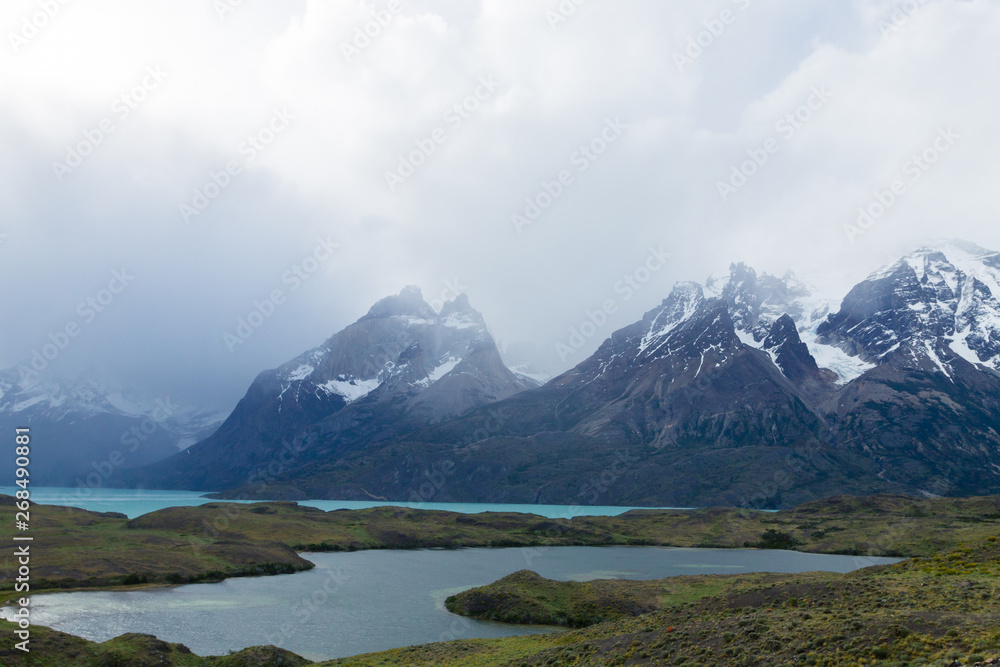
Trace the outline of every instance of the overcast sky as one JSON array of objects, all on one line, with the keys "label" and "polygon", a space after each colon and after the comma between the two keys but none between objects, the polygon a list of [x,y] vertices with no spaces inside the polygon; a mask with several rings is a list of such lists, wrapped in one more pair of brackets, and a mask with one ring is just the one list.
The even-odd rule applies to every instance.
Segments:
[{"label": "overcast sky", "polygon": [[[46,371],[60,373],[93,365],[153,390],[231,408],[258,372],[287,361],[362,316],[374,301],[414,283],[430,301],[464,289],[504,346],[530,340],[547,355],[607,299],[617,310],[586,346],[560,363],[568,368],[665,297],[675,282],[722,274],[733,260],[779,275],[789,270],[837,295],[881,265],[935,237],[960,237],[1000,250],[998,219],[1000,63],[1000,5],[986,0],[847,0],[828,4],[791,0],[563,0],[239,1],[7,0],[0,11],[0,240],[0,313],[0,367],[22,364],[68,326],[78,332]],[[259,306],[269,316],[239,345],[225,338]],[[857,228],[858,208],[877,204],[876,191],[888,205],[882,216]],[[620,280],[648,278],[626,301]],[[277,289],[283,298],[273,310],[263,302]],[[650,252],[671,254],[661,268]]]}]

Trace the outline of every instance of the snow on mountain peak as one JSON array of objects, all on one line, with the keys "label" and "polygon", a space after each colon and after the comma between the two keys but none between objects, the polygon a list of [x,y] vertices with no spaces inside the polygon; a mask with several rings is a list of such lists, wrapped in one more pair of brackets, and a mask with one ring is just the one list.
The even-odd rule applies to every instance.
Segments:
[{"label": "snow on mountain peak", "polygon": [[276,372],[281,386],[279,399],[298,401],[301,396],[324,401],[338,395],[347,404],[367,396],[387,383],[403,382],[401,386],[428,387],[449,373],[480,344],[492,341],[481,314],[471,306],[465,293],[443,304],[438,314],[424,301],[419,287],[405,287],[398,295],[384,298],[377,302],[364,317],[332,337],[322,346],[304,354],[278,368]]},{"label": "snow on mountain peak", "polygon": [[766,273],[760,274],[744,263],[732,263],[726,276],[709,277],[704,288],[705,297],[723,299],[729,306],[737,336],[743,344],[762,350],[765,339],[774,323],[787,314],[795,324],[800,338],[820,367],[833,371],[841,384],[849,382],[875,366],[837,347],[821,342],[816,330],[829,315],[835,302],[789,272],[782,277],[774,276]]},{"label": "snow on mountain peak", "polygon": [[815,293],[814,289],[790,272],[781,277],[758,273],[745,263],[733,263],[728,274],[720,277],[710,276],[704,285],[692,282],[677,283],[670,295],[659,306],[645,315],[646,331],[639,344],[639,356],[661,353],[673,346],[665,342],[685,322],[690,319],[711,299],[726,303],[739,342],[747,346],[763,350],[765,340],[774,324],[787,314],[794,324],[800,338],[820,367],[833,371],[841,384],[849,382],[875,366],[836,347],[819,341],[816,331],[831,311],[831,300]]},{"label": "snow on mountain peak", "polygon": [[[157,430],[181,449],[214,430],[226,418],[224,414],[175,402],[168,396],[159,396],[128,388],[95,368],[76,375],[50,378],[31,384],[21,384],[17,368],[0,371],[0,419],[16,418],[58,429],[61,424],[71,425],[85,423],[97,424],[95,432],[86,432],[80,435],[79,448],[106,441],[117,442],[123,434],[121,430],[130,419],[137,423],[155,422]],[[111,433],[101,432],[102,427],[112,429]]]},{"label": "snow on mountain peak", "polygon": [[857,349],[870,361],[882,361],[901,350],[918,366],[946,371],[956,356],[978,366],[1000,371],[1000,254],[961,240],[947,240],[929,244],[876,271],[848,294],[841,311],[824,330],[824,336],[838,339],[841,345]]}]

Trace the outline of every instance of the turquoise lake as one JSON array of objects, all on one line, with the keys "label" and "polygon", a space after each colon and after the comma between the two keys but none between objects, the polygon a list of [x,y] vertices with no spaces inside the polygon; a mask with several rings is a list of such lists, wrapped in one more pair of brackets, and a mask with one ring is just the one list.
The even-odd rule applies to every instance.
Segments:
[{"label": "turquoise lake", "polygon": [[[30,489],[32,501],[42,504],[70,506],[98,512],[119,512],[131,518],[161,509],[178,506],[195,506],[213,502],[241,502],[237,501],[219,501],[203,497],[206,492],[140,490],[39,487]],[[409,503],[405,501],[392,502],[307,500],[297,502],[301,505],[314,507],[327,511],[341,509],[361,509],[383,506],[411,507],[416,509],[441,510],[471,514],[483,512],[512,512],[531,513],[551,518],[570,518],[576,516],[615,516],[632,509],[650,509],[644,508],[605,506],[578,506],[458,503]],[[14,495],[18,487],[0,487],[0,494]]]}]

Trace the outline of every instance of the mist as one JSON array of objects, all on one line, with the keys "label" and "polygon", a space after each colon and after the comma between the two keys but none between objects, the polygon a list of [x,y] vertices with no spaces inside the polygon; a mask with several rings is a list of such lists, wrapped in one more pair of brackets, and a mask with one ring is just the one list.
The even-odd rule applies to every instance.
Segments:
[{"label": "mist", "polygon": [[[508,357],[554,374],[580,362],[616,329],[628,325],[667,296],[674,282],[725,274],[730,262],[745,261],[763,273],[793,273],[835,297],[885,263],[938,237],[958,237],[1000,250],[994,185],[999,178],[996,72],[1000,71],[1000,7],[984,0],[899,3],[863,0],[816,8],[787,0],[613,3],[527,0],[260,3],[220,1],[47,3],[15,0],[2,13],[0,60],[0,268],[6,288],[0,295],[0,368],[26,364],[48,344],[59,348],[42,373],[56,378],[98,367],[127,383],[214,407],[231,408],[257,374],[312,348],[364,314],[375,301],[413,283],[432,304],[466,292]],[[616,307],[584,344],[563,355],[573,330],[610,300]]]}]

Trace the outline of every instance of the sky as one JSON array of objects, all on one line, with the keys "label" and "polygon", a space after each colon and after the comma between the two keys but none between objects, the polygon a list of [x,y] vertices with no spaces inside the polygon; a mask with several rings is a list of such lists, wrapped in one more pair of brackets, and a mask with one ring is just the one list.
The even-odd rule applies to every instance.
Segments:
[{"label": "sky", "polygon": [[[0,14],[0,276],[0,368],[22,365],[48,344],[59,348],[43,372],[56,377],[101,368],[127,385],[230,409],[258,373],[286,362],[364,315],[376,300],[415,284],[435,306],[465,291],[512,363],[529,357],[551,373],[569,368],[666,297],[675,282],[725,275],[730,262],[745,261],[763,273],[794,274],[837,299],[869,273],[934,238],[957,237],[1000,250],[995,184],[999,181],[1000,5],[986,0],[844,0],[832,4],[793,0],[632,0],[417,0],[262,3],[258,0],[6,0]],[[615,306],[592,337],[569,355],[554,351],[609,300]]]}]

